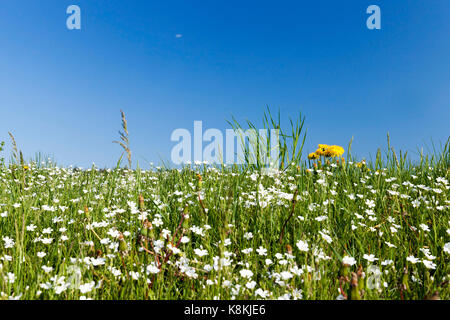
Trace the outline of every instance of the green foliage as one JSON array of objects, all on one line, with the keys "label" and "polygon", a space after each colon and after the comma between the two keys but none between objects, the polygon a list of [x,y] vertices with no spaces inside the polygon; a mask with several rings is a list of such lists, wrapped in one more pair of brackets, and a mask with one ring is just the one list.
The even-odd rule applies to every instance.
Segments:
[{"label": "green foliage", "polygon": [[[272,159],[274,162],[279,163],[279,169],[283,170],[292,163],[299,165],[301,162],[301,158],[304,145],[306,139],[305,118],[301,113],[295,121],[289,117],[290,131],[285,131],[282,127],[280,109],[276,118],[272,114],[268,106],[264,114],[262,124],[268,134],[261,135],[256,125],[248,120],[246,122],[249,129],[254,131],[256,136],[248,138],[248,143],[246,143],[245,129],[233,116],[231,121],[227,121],[238,134],[244,148],[243,152],[244,158],[238,160],[244,160],[244,168],[254,168],[261,170],[265,163],[264,159],[269,159],[271,154],[272,146],[271,142],[274,138],[272,135],[272,130],[278,130],[279,145],[278,146],[278,155],[276,159]],[[255,155],[263,155],[257,156],[254,160]]]},{"label": "green foliage", "polygon": [[[351,155],[351,141],[345,159],[328,158],[306,163],[301,158],[306,135],[302,116],[291,124],[290,134],[281,130],[280,113],[275,120],[267,109],[263,122],[266,129],[280,129],[279,170],[264,171],[262,162],[251,163],[249,148],[244,152],[245,166],[187,166],[180,169],[154,168],[132,170],[125,116],[122,111],[123,130],[119,144],[125,150],[114,169],[92,169],[62,168],[37,156],[35,162],[25,163],[12,135],[12,164],[7,168],[1,158],[0,178],[0,299],[16,298],[27,299],[279,299],[450,299],[449,281],[450,231],[449,188],[449,141],[430,156],[421,155],[420,161],[411,163],[406,153],[396,152],[389,143],[384,155],[378,150],[375,161],[359,162]],[[258,140],[264,137],[257,135],[255,141],[267,155],[271,150]],[[121,168],[120,164],[126,152],[129,168]],[[243,129],[234,118],[230,123],[236,130]],[[246,122],[249,128],[257,128],[250,122]]]},{"label": "green foliage", "polygon": [[[163,169],[131,170],[119,168],[104,170],[92,169],[82,170],[50,166],[38,168],[33,162],[28,170],[11,170],[1,166],[0,179],[0,238],[0,290],[5,298],[19,296],[23,299],[78,299],[83,296],[96,299],[226,299],[248,299],[284,297],[310,299],[336,299],[340,292],[353,299],[421,299],[428,296],[450,299],[448,287],[449,261],[448,245],[449,239],[448,156],[439,156],[430,161],[408,166],[396,165],[359,167],[355,164],[323,164],[320,169],[290,167],[282,171],[264,174],[256,170],[243,170],[238,168],[188,167],[178,170]],[[376,288],[371,287],[371,264],[381,269]],[[352,256],[356,262],[353,266],[342,267],[343,256]],[[416,264],[407,260],[410,255],[420,260]],[[350,276],[353,272],[358,274],[351,285]],[[366,255],[372,255],[377,259],[370,263]],[[248,279],[245,275],[246,269],[252,273]],[[291,198],[298,192],[295,205]],[[406,266],[408,270],[407,279],[404,272]]]},{"label": "green foliage", "polygon": [[[3,141],[1,141],[0,144],[0,155],[4,150],[5,142]],[[2,166],[2,168],[5,164],[5,160],[3,156],[0,156],[0,166]]]}]

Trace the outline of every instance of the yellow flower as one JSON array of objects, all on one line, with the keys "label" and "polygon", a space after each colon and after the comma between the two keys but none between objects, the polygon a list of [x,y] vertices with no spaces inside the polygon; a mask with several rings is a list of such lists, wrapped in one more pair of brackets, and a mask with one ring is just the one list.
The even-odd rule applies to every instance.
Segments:
[{"label": "yellow flower", "polygon": [[328,147],[328,148],[325,153],[327,157],[338,157],[342,155],[345,152],[343,148],[340,146],[333,145],[333,146]]},{"label": "yellow flower", "polygon": [[319,147],[316,151],[315,153],[319,156],[325,156],[325,153],[329,146],[325,144],[319,144],[318,147]]},{"label": "yellow flower", "polygon": [[319,144],[319,148],[317,149],[315,153],[320,156],[331,157],[338,157],[342,155],[345,151],[344,150],[341,146],[333,145],[331,146],[323,144]]},{"label": "yellow flower", "polygon": [[314,153],[311,153],[308,155],[308,159],[313,160],[318,159],[319,157],[319,155],[313,152]]},{"label": "yellow flower", "polygon": [[343,155],[345,151],[343,147],[339,146],[335,146],[335,149],[339,155],[340,156],[342,156]]}]

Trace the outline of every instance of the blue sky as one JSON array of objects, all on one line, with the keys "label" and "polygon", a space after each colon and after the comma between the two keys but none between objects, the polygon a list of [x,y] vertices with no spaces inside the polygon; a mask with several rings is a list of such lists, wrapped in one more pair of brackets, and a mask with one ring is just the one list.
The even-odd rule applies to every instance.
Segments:
[{"label": "blue sky", "polygon": [[[266,104],[274,111],[280,109],[284,120],[303,111],[308,131],[306,151],[314,151],[318,143],[347,145],[353,135],[353,150],[360,158],[373,156],[378,147],[386,147],[386,133],[390,131],[391,141],[395,148],[414,152],[420,147],[446,141],[449,135],[450,111],[450,2],[446,0],[414,1],[195,1],[69,1],[5,0],[0,2],[0,139],[9,142],[7,132],[11,130],[27,158],[38,152],[50,155],[61,165],[89,166],[94,162],[101,167],[114,166],[121,153],[120,147],[111,141],[117,139],[120,126],[120,108],[127,114],[133,158],[145,167],[147,161],[169,160],[171,148],[177,143],[169,141],[172,131],[180,127],[192,131],[194,120],[202,120],[204,127],[225,130],[232,115],[243,122],[247,118],[259,126]],[[66,9],[71,3],[81,7],[82,30],[66,29]],[[368,30],[366,9],[371,3],[381,7],[381,30]]]}]

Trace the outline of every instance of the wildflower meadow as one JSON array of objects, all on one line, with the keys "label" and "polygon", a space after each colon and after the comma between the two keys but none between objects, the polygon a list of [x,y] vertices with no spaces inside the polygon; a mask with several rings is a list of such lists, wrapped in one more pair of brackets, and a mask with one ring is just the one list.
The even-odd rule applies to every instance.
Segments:
[{"label": "wildflower meadow", "polygon": [[220,165],[198,162],[177,167],[132,165],[126,119],[122,112],[123,130],[120,143],[128,160],[128,166],[119,159],[115,168],[91,168],[63,167],[49,160],[26,161],[11,133],[13,149],[10,162],[2,152],[0,167],[0,299],[196,299],[232,299],[247,300],[266,299],[385,300],[450,299],[449,142],[433,154],[414,160],[388,146],[385,150],[379,150],[374,160],[354,159],[350,145],[342,146],[320,144],[315,152],[302,155],[302,121],[287,135],[292,141],[280,140],[280,164],[265,170],[256,164]]}]

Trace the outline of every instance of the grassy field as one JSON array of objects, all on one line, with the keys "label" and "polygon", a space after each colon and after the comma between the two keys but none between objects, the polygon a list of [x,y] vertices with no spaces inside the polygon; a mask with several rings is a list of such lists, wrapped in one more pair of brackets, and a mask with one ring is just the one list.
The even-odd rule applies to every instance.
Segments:
[{"label": "grassy field", "polygon": [[15,146],[16,164],[0,163],[0,299],[411,299],[450,299],[450,276],[449,153],[448,145],[437,155],[412,163],[390,151],[382,158],[380,154],[373,163],[356,162],[347,151],[345,161],[340,157],[308,160],[263,173],[253,167],[193,165],[178,169],[157,168],[128,170],[124,168],[83,170],[59,167],[51,163],[24,163]]}]

